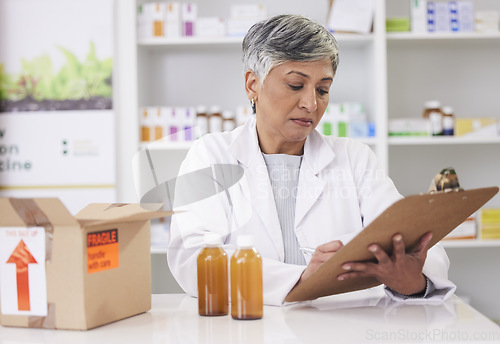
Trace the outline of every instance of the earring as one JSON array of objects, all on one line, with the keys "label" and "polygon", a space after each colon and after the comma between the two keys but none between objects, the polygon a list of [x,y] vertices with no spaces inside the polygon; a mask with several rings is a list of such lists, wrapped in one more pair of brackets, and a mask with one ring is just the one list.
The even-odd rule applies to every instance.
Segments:
[{"label": "earring", "polygon": [[251,105],[254,115],[256,112],[255,100],[253,99],[251,99]]}]

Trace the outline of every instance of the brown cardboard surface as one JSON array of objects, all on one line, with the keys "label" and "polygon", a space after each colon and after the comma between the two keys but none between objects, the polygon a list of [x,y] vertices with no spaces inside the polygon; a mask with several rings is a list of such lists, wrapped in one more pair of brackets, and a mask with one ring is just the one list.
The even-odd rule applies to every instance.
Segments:
[{"label": "brown cardboard surface", "polygon": [[[5,326],[50,328],[80,330],[86,330],[128,317],[145,312],[151,308],[150,218],[169,216],[172,212],[143,210],[139,204],[90,204],[74,217],[68,211],[58,199],[16,199],[0,198],[0,227],[21,227],[42,226],[51,229],[51,235],[46,236],[46,251],[50,249],[45,262],[47,286],[48,315],[44,317],[34,316],[0,314],[0,323]],[[88,270],[89,261],[88,234],[114,232],[117,238],[114,249],[117,265],[110,268],[95,270]]]},{"label": "brown cardboard surface", "polygon": [[[75,215],[75,219],[82,224],[87,225],[95,225],[116,222],[123,222],[142,221],[151,219],[151,215],[153,212],[144,208],[139,204],[118,204],[98,203],[94,203],[87,206]],[[174,212],[168,211],[154,211],[154,217],[169,217]]]},{"label": "brown cardboard surface", "polygon": [[306,280],[296,285],[285,298],[286,302],[311,300],[325,296],[369,288],[381,284],[374,278],[356,278],[338,281],[336,277],[345,271],[341,267],[344,262],[373,260],[373,255],[366,248],[373,243],[377,243],[388,253],[392,253],[392,237],[397,233],[401,233],[408,253],[416,248],[421,237],[430,230],[433,234],[430,245],[434,245],[493,197],[498,191],[499,187],[491,187],[465,191],[409,196],[396,202],[378,217],[353,239],[343,247]]}]

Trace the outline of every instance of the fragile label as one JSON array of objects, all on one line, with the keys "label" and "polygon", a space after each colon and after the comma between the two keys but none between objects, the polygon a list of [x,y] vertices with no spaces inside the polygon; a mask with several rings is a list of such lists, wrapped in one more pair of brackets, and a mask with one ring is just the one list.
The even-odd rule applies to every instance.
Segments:
[{"label": "fragile label", "polygon": [[47,295],[45,261],[46,250],[45,233],[45,228],[41,227],[0,227],[0,293],[1,313],[7,315],[22,315],[47,316]]},{"label": "fragile label", "polygon": [[119,267],[119,252],[118,229],[111,229],[98,232],[88,233],[87,236],[87,259],[88,273],[93,273],[112,269]]}]

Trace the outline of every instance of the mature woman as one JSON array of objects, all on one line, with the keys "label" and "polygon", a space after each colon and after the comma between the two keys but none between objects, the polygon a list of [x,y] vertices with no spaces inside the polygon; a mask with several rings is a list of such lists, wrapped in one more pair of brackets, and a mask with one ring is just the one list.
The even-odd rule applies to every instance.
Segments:
[{"label": "mature woman", "polygon": [[[227,253],[232,254],[238,234],[251,234],[255,237],[257,249],[263,257],[264,299],[265,304],[281,305],[289,291],[302,280],[306,279],[337,251],[401,196],[390,179],[378,168],[375,156],[368,146],[350,139],[323,136],[315,130],[329,102],[329,91],[337,69],[338,49],[335,39],[324,27],[302,16],[280,15],[256,24],[250,29],[243,42],[244,85],[255,114],[247,123],[231,132],[206,135],[194,143],[181,167],[180,175],[220,164],[238,165],[243,171],[243,177],[225,191],[178,209],[187,211],[173,216],[168,254],[169,267],[181,286],[189,295],[197,296],[196,257],[206,231],[215,231],[222,235]],[[406,254],[401,235],[394,236],[394,253],[390,257],[376,243],[368,247],[378,263],[360,262],[347,264],[345,273],[337,277],[343,279],[359,276],[373,276],[385,285],[386,293],[395,299],[426,298],[443,299],[452,294],[456,288],[447,278],[449,261],[442,247],[437,245],[429,250],[428,245],[431,238],[429,234],[423,237],[417,250],[411,254]],[[177,188],[176,197],[197,192],[196,188],[184,185]],[[309,256],[300,251],[302,247],[315,248],[314,254]],[[216,182],[223,185],[226,177],[219,173]]]}]

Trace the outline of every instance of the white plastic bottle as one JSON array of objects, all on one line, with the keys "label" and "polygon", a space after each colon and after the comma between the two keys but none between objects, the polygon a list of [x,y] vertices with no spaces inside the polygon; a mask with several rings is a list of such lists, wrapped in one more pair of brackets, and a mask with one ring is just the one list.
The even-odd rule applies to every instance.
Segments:
[{"label": "white plastic bottle", "polygon": [[444,108],[443,106],[443,135],[448,136],[453,136],[454,134],[455,119],[454,112],[453,108],[449,106],[445,106]]},{"label": "white plastic bottle", "polygon": [[209,113],[209,122],[208,129],[210,133],[213,133],[222,132],[223,129],[222,124],[223,119],[220,107],[215,105],[210,108]]}]

